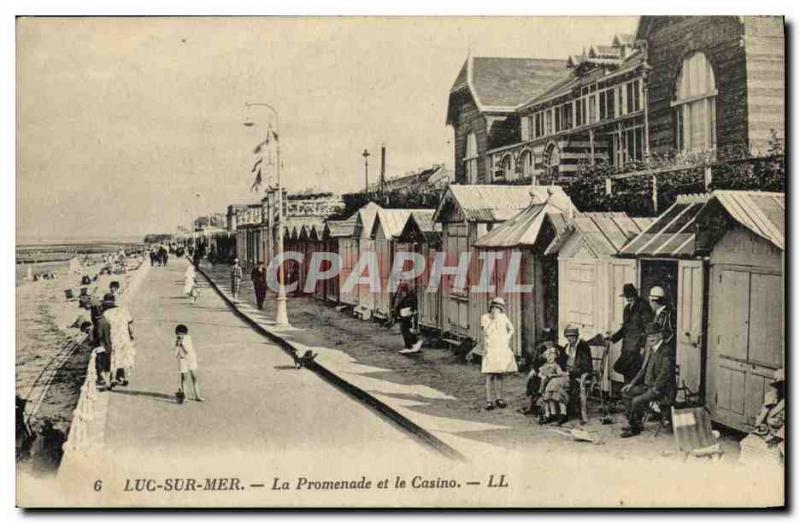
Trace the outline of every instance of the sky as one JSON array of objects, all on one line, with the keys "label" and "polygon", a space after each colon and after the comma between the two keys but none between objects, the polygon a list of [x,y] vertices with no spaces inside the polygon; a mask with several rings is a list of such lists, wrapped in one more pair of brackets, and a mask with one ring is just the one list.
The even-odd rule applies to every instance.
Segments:
[{"label": "sky", "polygon": [[[615,33],[635,31],[637,18],[542,17],[470,18],[230,18],[26,18],[17,22],[17,141],[16,228],[18,241],[86,237],[131,237],[153,232],[172,232],[180,225],[188,226],[192,217],[225,210],[228,204],[257,202],[261,195],[251,191],[253,151],[271,124],[280,134],[283,185],[289,190],[317,189],[339,193],[361,189],[364,183],[363,149],[370,150],[370,180],[377,180],[381,145],[386,145],[388,178],[440,163],[453,164],[452,128],[445,126],[448,92],[469,51],[474,56],[564,58],[594,44],[609,44]],[[278,123],[266,108],[245,108],[245,102],[270,103],[279,113]],[[263,176],[274,181],[274,165]]]}]

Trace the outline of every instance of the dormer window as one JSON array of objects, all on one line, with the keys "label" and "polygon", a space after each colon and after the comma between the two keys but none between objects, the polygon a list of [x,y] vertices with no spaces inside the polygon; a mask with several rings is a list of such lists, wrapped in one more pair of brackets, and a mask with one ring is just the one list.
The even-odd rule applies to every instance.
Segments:
[{"label": "dormer window", "polygon": [[463,160],[464,164],[465,176],[468,184],[473,184],[477,182],[478,166],[478,152],[477,141],[475,133],[468,133],[466,140],[465,154]]},{"label": "dormer window", "polygon": [[697,52],[685,59],[676,86],[676,99],[672,104],[675,109],[676,123],[676,145],[679,152],[686,153],[699,152],[713,150],[716,146],[716,97],[718,93],[715,82],[715,76],[711,65],[703,53]]}]

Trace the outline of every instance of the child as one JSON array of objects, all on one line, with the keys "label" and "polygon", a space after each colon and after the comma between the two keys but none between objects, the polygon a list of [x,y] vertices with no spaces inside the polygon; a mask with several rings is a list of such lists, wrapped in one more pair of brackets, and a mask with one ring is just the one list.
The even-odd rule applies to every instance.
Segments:
[{"label": "child", "polygon": [[567,405],[569,398],[569,373],[564,370],[557,362],[558,350],[554,347],[547,350],[545,354],[548,363],[543,364],[539,370],[539,374],[542,380],[540,390],[544,407],[544,412],[539,421],[540,424],[545,424],[558,420],[559,425],[563,424],[567,419]]},{"label": "child", "polygon": [[197,360],[196,355],[189,332],[188,327],[180,323],[175,330],[176,337],[175,348],[175,355],[179,362],[180,382],[180,387],[179,391],[183,396],[184,390],[184,381],[188,373],[191,377],[196,401],[201,402],[205,400],[200,395],[197,374]]},{"label": "child", "polygon": [[514,332],[514,328],[505,313],[506,307],[505,301],[499,297],[495,297],[490,304],[489,313],[482,315],[481,322],[484,338],[485,353],[483,357],[481,371],[486,377],[486,410],[493,410],[495,406],[505,409],[507,405],[503,398],[504,393],[503,380],[505,374],[514,373],[518,370],[514,355],[510,347],[510,342]]},{"label": "child", "polygon": [[192,298],[194,304],[196,303],[198,294],[196,287],[197,279],[195,270],[193,265],[189,265],[184,275],[184,286],[183,291],[186,296]]}]

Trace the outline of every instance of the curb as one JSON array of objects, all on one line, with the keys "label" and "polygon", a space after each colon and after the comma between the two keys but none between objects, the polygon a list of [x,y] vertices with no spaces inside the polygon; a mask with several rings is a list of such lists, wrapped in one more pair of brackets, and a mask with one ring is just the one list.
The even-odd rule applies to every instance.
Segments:
[{"label": "curb", "polygon": [[[408,433],[420,443],[439,454],[453,460],[462,461],[468,461],[465,456],[427,430],[401,414],[393,408],[366,391],[354,385],[314,360],[309,364],[304,366],[324,380],[379,414],[398,427]],[[220,288],[218,284],[207,274],[203,268],[196,266],[196,270],[208,281],[210,285],[232,310],[235,314],[261,334],[279,345],[286,353],[294,358],[300,351],[291,343],[277,333],[265,327],[255,319],[241,310]]]}]

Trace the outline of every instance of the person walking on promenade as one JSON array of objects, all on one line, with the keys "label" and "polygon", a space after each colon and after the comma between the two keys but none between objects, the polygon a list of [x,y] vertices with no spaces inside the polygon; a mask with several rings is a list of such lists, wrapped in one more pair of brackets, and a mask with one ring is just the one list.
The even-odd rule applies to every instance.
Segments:
[{"label": "person walking on promenade", "polygon": [[117,305],[115,298],[112,294],[106,294],[103,299],[104,311],[103,315],[109,322],[111,329],[111,366],[116,384],[123,386],[127,386],[133,370],[136,350],[133,342],[134,338],[132,325],[133,321],[126,307]]},{"label": "person walking on promenade", "polygon": [[[92,318],[93,328],[86,334],[91,336],[96,359],[96,368],[98,375],[106,386],[105,390],[112,390],[115,384],[111,376],[111,357],[112,349],[111,328],[110,324],[102,312],[102,303],[98,298],[93,298],[92,305],[93,316]],[[99,315],[94,316],[99,309]],[[83,326],[80,330],[84,330]]]},{"label": "person walking on promenade", "polygon": [[266,270],[263,262],[259,262],[253,269],[251,272],[251,278],[256,299],[257,307],[262,310],[266,296],[267,288]]},{"label": "person walking on promenade", "polygon": [[183,292],[185,296],[192,298],[193,302],[197,302],[197,297],[196,282],[197,282],[195,269],[193,265],[189,264],[184,274],[184,283]]},{"label": "person walking on promenade", "polygon": [[398,287],[398,291],[394,299],[394,306],[393,308],[394,318],[399,318],[401,332],[404,342],[404,348],[398,352],[405,355],[418,353],[421,352],[422,342],[414,331],[414,321],[417,314],[417,296],[413,289],[412,290],[406,282],[401,282]]},{"label": "person walking on promenade", "polygon": [[184,385],[187,377],[191,377],[194,392],[195,400],[199,402],[205,401],[200,394],[197,373],[198,367],[196,354],[188,328],[185,324],[178,324],[175,329],[176,340],[175,342],[174,353],[179,365],[180,381],[180,386],[179,393],[184,396]]},{"label": "person walking on promenade", "polygon": [[626,304],[623,310],[623,322],[621,327],[607,339],[614,343],[622,341],[622,349],[619,357],[614,364],[614,371],[622,375],[626,384],[630,382],[640,369],[642,362],[641,349],[644,344],[644,328],[652,319],[652,311],[650,305],[642,298],[638,294],[636,287],[630,283],[626,283],[623,287],[623,294]]},{"label": "person walking on promenade", "polygon": [[241,281],[243,277],[243,272],[242,268],[239,263],[239,259],[237,257],[234,261],[234,264],[231,270],[231,291],[232,297],[234,302],[238,301],[238,297]]},{"label": "person walking on promenade", "polygon": [[503,379],[505,374],[518,371],[514,355],[510,347],[511,337],[514,333],[514,328],[505,313],[506,305],[502,298],[496,297],[490,303],[489,312],[481,316],[481,326],[484,337],[484,354],[482,362],[482,372],[486,377],[486,410],[493,410],[496,406],[504,409],[507,405],[504,400]]}]

